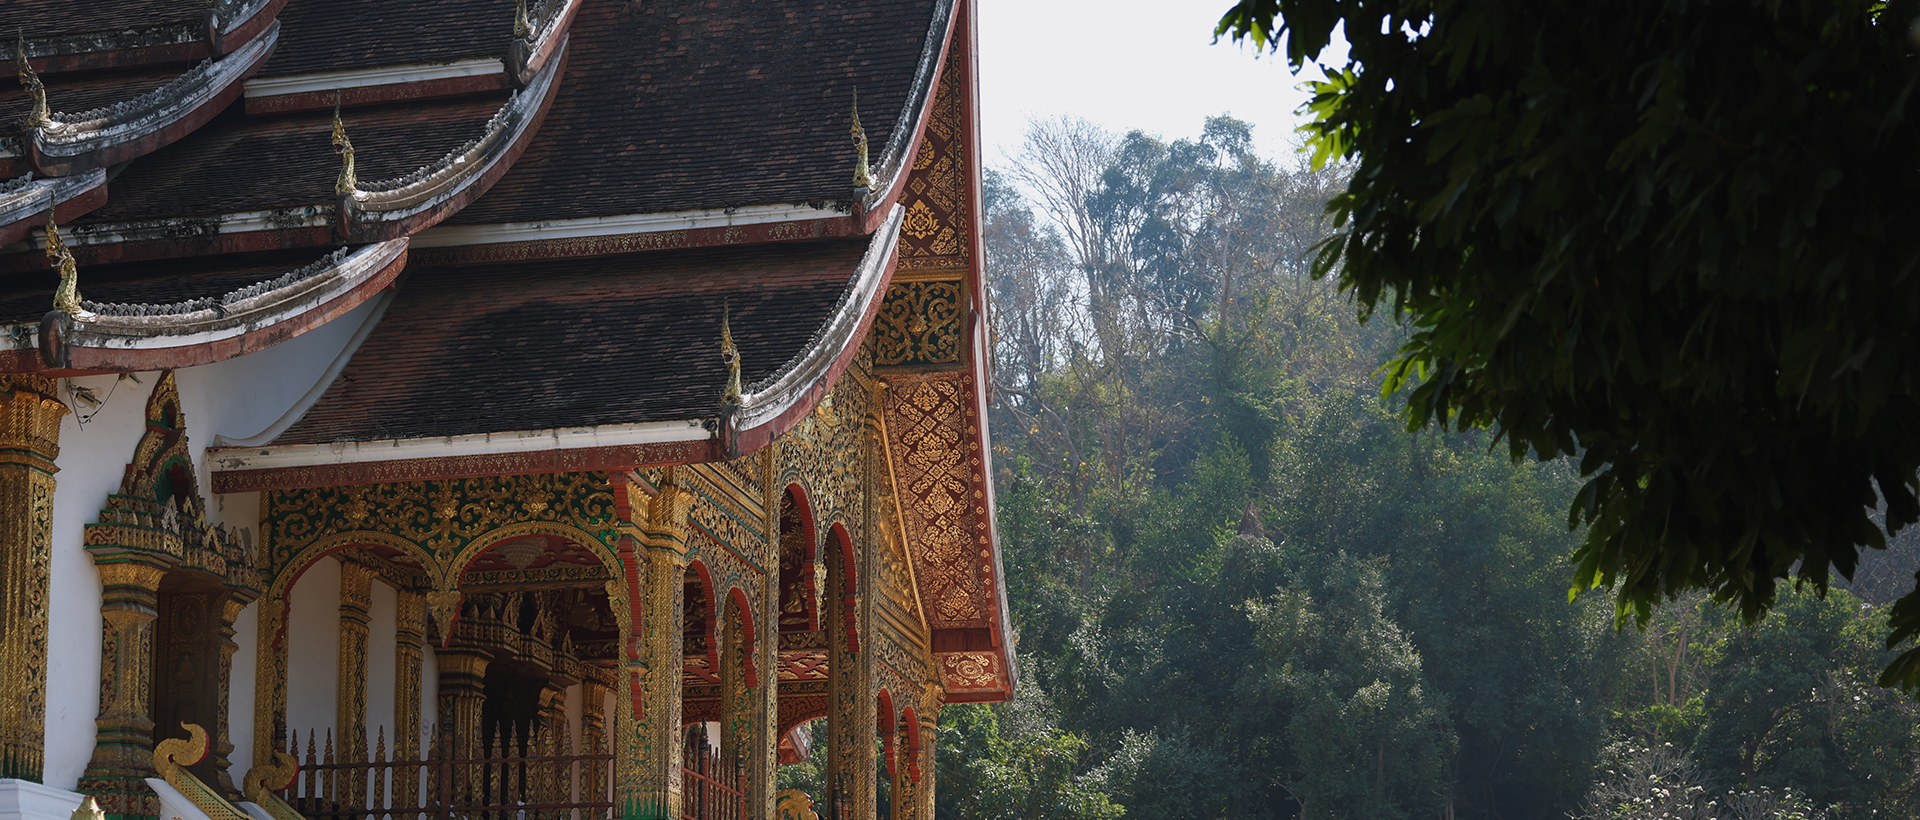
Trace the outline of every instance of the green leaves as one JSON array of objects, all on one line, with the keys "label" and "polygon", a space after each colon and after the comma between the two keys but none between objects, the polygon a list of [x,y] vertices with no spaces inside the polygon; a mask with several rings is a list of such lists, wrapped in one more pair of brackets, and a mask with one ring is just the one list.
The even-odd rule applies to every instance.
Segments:
[{"label": "green leaves", "polygon": [[[1341,23],[1351,62],[1332,67],[1305,109],[1315,162],[1353,162],[1349,187],[1330,206],[1344,234],[1323,246],[1315,272],[1338,277],[1369,314],[1389,305],[1412,323],[1411,340],[1385,372],[1387,388],[1405,395],[1408,425],[1492,426],[1517,456],[1581,455],[1586,482],[1568,519],[1588,526],[1573,587],[1611,587],[1624,618],[1689,589],[1704,589],[1755,619],[1774,604],[1774,580],[1794,575],[1818,588],[1851,572],[1860,550],[1882,547],[1873,510],[1884,498],[1886,533],[1914,523],[1920,437],[1920,291],[1909,278],[1920,256],[1920,124],[1905,116],[1920,70],[1904,24],[1920,15],[1920,1],[1766,0],[1678,3],[1641,0],[1611,6],[1526,0],[1246,0],[1228,10],[1218,32],[1284,52],[1296,68],[1312,60]],[[1888,638],[1906,648],[1920,635],[1920,590],[1893,608]],[[1909,651],[1881,679],[1920,696],[1920,656]]]}]

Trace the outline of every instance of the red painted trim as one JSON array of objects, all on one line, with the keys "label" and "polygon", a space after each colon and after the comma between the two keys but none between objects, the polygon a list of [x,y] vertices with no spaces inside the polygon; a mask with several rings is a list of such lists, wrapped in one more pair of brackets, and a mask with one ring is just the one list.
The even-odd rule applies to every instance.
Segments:
[{"label": "red painted trim", "polygon": [[917,783],[922,779],[920,752],[921,741],[919,721],[914,707],[910,705],[902,710],[901,723],[904,727],[904,744],[906,751],[908,776],[912,782]]},{"label": "red painted trim", "polygon": [[565,6],[565,14],[563,18],[553,22],[554,32],[547,39],[545,45],[528,59],[526,67],[513,78],[516,85],[523,86],[529,82],[545,68],[546,63],[568,39],[572,23],[585,0],[577,0]]},{"label": "red painted trim", "polygon": [[358,307],[392,284],[408,260],[403,250],[377,273],[348,291],[294,317],[230,338],[204,344],[158,349],[139,349],[84,347],[66,344],[64,368],[93,371],[141,371],[196,366],[235,358],[273,346],[304,334]]},{"label": "red painted trim", "polygon": [[895,736],[897,732],[897,724],[891,694],[886,688],[882,688],[877,697],[877,707],[876,732],[882,740],[886,773],[891,777],[896,771],[895,754]]},{"label": "red painted trim", "polygon": [[[712,440],[700,440],[525,453],[495,454],[214,472],[212,478],[213,492],[226,493],[443,479],[604,470],[618,471],[649,466],[712,461]],[[222,451],[241,451],[253,448],[208,448],[208,458],[214,458]]]},{"label": "red painted trim", "polygon": [[274,48],[267,48],[245,69],[209,100],[194,108],[181,118],[156,131],[147,133],[137,138],[71,157],[49,157],[41,153],[38,142],[30,137],[21,140],[27,156],[39,171],[48,176],[65,176],[98,167],[108,167],[151,153],[184,137],[208,122],[241,95],[245,80],[265,65],[277,48],[277,41]]},{"label": "red painted trim", "polygon": [[330,109],[338,102],[343,108],[404,101],[417,101],[505,90],[511,87],[504,65],[499,73],[413,82],[353,87],[339,90],[328,90],[257,96],[248,94],[245,101],[245,112],[250,115],[273,114]]},{"label": "red painted trim", "polygon": [[[103,176],[101,183],[75,196],[57,203],[54,209],[58,222],[67,223],[104,205],[108,195],[106,182]],[[0,227],[0,246],[10,245],[21,241],[27,237],[32,228],[46,224],[45,212],[38,213]],[[37,254],[28,253],[27,257],[32,258]]]},{"label": "red painted trim", "polygon": [[223,55],[230,53],[244,46],[265,31],[276,19],[287,0],[272,0],[258,10],[230,34],[222,36],[217,30],[209,30],[209,41],[214,52]]},{"label": "red painted trim", "polygon": [[946,702],[950,704],[979,703],[996,703],[1009,701],[1011,697],[1011,692],[995,690],[991,691],[983,690],[969,690],[960,692],[948,692]]},{"label": "red painted trim", "polygon": [[[863,208],[859,213],[863,233],[870,234],[878,229],[886,214],[901,196],[912,174],[913,160],[924,137],[943,77],[948,51],[954,43],[956,32],[961,29],[960,21],[965,13],[963,9],[957,8],[951,19],[937,59],[924,102],[915,122],[912,139],[907,144],[907,155],[902,157],[898,172],[891,188],[870,208]],[[974,168],[980,168],[975,157]]]},{"label": "red painted trim", "polygon": [[415,251],[415,257],[424,265],[475,264],[631,254],[641,252],[851,237],[863,235],[856,220],[848,215],[815,219],[734,226],[522,241],[422,248]]}]

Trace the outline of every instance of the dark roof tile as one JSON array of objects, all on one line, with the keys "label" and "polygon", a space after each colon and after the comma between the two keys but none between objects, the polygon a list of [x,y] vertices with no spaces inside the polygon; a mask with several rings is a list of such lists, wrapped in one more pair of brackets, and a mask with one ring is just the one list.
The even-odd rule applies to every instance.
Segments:
[{"label": "dark roof tile", "polygon": [[874,162],[878,160],[913,86],[939,0],[881,0],[802,4],[722,0],[694,3],[586,0],[572,26],[566,81],[533,145],[491,192],[448,221],[455,224],[483,224],[851,198],[854,154],[848,135],[855,87]]},{"label": "dark roof tile", "polygon": [[515,9],[514,0],[290,0],[278,16],[283,28],[275,53],[258,76],[271,77],[392,66],[438,63],[473,57],[498,57],[505,54],[513,32]]},{"label": "dark roof tile", "polygon": [[499,265],[429,268],[411,271],[385,317],[319,401],[275,445],[443,436],[714,417],[727,376],[719,348],[722,310],[730,304],[731,328],[741,351],[744,384],[767,377],[800,353],[827,320],[852,280],[868,240],[864,238],[741,248],[724,248]]}]

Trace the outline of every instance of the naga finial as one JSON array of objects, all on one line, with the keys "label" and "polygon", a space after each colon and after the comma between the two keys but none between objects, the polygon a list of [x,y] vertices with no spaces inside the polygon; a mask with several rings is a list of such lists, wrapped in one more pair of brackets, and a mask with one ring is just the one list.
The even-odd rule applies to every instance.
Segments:
[{"label": "naga finial", "polygon": [[336,183],[336,195],[352,194],[357,188],[357,179],[355,169],[355,153],[349,137],[347,136],[341,116],[340,98],[337,94],[333,122],[331,141],[335,151],[342,157],[342,169]]},{"label": "naga finial", "polygon": [[48,216],[46,227],[45,254],[59,274],[59,283],[54,296],[54,309],[79,316],[85,313],[81,305],[81,298],[77,290],[77,263],[61,237],[55,218],[55,201],[50,194]]},{"label": "naga finial", "polygon": [[857,153],[853,179],[853,183],[856,188],[872,188],[874,183],[870,173],[868,151],[868,140],[861,123],[858,112],[858,96],[856,87],[853,97],[851,136]]},{"label": "naga finial", "polygon": [[531,37],[533,30],[529,16],[526,0],[515,0],[514,37],[525,40]]},{"label": "naga finial", "polygon": [[741,367],[739,351],[730,333],[730,302],[723,304],[722,335],[721,345],[723,362],[727,365],[729,373],[727,385],[723,398],[723,404],[739,405],[744,403],[741,380]]},{"label": "naga finial", "polygon": [[17,29],[17,41],[15,53],[16,69],[21,83],[31,98],[31,106],[26,118],[26,127],[31,128],[45,127],[52,124],[51,114],[48,104],[44,86],[33,70],[28,59],[23,30]]}]

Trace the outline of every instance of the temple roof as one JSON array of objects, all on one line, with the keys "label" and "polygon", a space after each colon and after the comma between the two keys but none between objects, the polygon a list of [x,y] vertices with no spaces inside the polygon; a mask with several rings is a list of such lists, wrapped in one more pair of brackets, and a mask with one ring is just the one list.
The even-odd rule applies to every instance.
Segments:
[{"label": "temple roof", "polygon": [[[730,305],[732,334],[740,349],[744,384],[767,378],[805,349],[848,289],[869,241],[864,238],[772,247],[727,248],[515,264],[412,269],[386,317],[312,409],[269,445],[426,438],[506,431],[707,418],[717,414],[728,375],[720,353],[722,311]],[[669,361],[673,367],[646,367],[643,363]]]},{"label": "temple roof", "polygon": [[697,4],[586,2],[575,22],[567,78],[538,137],[507,175],[484,197],[449,220],[448,224],[484,224],[850,199],[854,156],[848,141],[855,90],[877,170],[898,129],[911,131],[937,59],[951,9],[951,0],[813,5],[731,2]]},{"label": "temple roof", "polygon": [[256,77],[266,78],[315,73],[329,73],[388,66],[446,62],[471,57],[500,57],[506,53],[515,12],[514,0],[327,0],[323,2],[291,2],[279,14],[284,30],[277,52]]},{"label": "temple roof", "polygon": [[[314,111],[268,118],[249,117],[234,107],[175,146],[134,164],[113,181],[108,203],[74,224],[79,226],[168,218],[186,218],[311,205],[332,208],[341,162],[331,146],[332,111]],[[478,138],[507,95],[425,104],[415,103],[342,111],[343,124],[356,149],[357,174],[362,181],[398,177],[429,164],[463,142]]]}]

